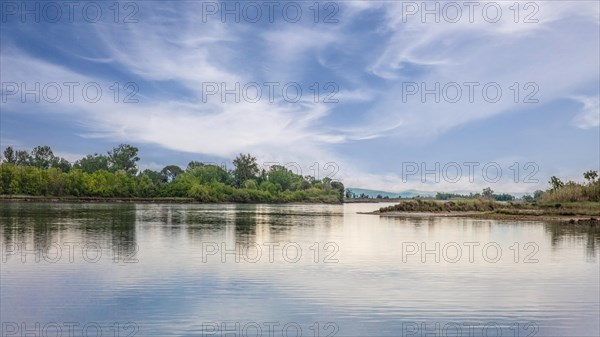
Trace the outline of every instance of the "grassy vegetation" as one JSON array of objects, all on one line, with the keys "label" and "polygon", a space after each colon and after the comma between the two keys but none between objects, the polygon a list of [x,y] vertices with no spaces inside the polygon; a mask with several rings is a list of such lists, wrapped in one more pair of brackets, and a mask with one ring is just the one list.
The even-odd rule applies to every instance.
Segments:
[{"label": "grassy vegetation", "polygon": [[569,182],[560,187],[546,191],[543,196],[542,200],[545,202],[578,202],[593,201],[598,202],[600,197],[600,181],[595,181],[597,182],[586,184],[578,184],[573,182]]},{"label": "grassy vegetation", "polygon": [[[499,202],[497,197],[490,188],[486,188],[482,194],[461,199],[447,201],[443,200],[406,200],[392,206],[380,208],[379,213],[402,212],[436,213],[447,212],[473,212],[517,217],[521,216],[532,217],[538,216],[561,217],[575,216],[580,217],[600,217],[600,182],[597,171],[587,171],[582,175],[588,182],[580,183],[570,181],[563,183],[559,178],[552,176],[549,182],[551,186],[547,191],[536,191],[533,197],[527,195],[520,201]],[[443,194],[455,197],[459,195]],[[438,193],[437,199],[447,199],[440,198]]]},{"label": "grassy vegetation", "polygon": [[464,200],[443,201],[433,200],[407,200],[392,206],[380,208],[379,213],[400,212],[439,213],[453,213],[474,212],[491,215],[521,216],[534,217],[538,216],[557,217],[579,216],[580,217],[600,217],[600,203],[596,202],[577,202],[557,203],[551,202],[533,203],[529,203],[521,201],[509,202],[499,202],[491,200],[481,199],[466,199]]},{"label": "grassy vegetation", "polygon": [[527,203],[507,203],[494,201],[486,199],[468,199],[447,201],[431,200],[418,200],[409,200],[403,201],[396,205],[380,208],[380,212],[456,212],[487,212],[502,209],[527,208]]}]

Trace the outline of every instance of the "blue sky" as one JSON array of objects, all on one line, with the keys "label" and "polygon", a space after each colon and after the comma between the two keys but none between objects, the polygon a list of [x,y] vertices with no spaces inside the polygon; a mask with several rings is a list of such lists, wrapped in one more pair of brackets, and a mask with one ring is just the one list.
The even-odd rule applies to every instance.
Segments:
[{"label": "blue sky", "polygon": [[[312,2],[272,2],[275,7],[270,21],[268,5],[255,1],[263,17],[254,21],[256,7],[247,7],[247,2],[155,1],[120,2],[118,15],[112,2],[77,2],[72,12],[61,2],[54,8],[41,3],[37,14],[23,14],[24,9],[36,11],[35,2],[2,1],[0,69],[2,89],[0,145],[30,149],[39,144],[49,144],[57,153],[73,161],[89,153],[101,153],[124,141],[140,148],[141,168],[159,169],[168,164],[185,165],[191,160],[228,164],[240,152],[254,153],[260,162],[298,163],[304,175],[333,175],[349,186],[397,191],[409,189],[459,191],[476,191],[488,185],[501,192],[524,192],[545,187],[550,175],[579,180],[583,171],[600,167],[599,92],[600,85],[599,4],[595,1],[580,1],[512,2],[482,3],[471,10],[461,4],[462,17],[455,19],[457,8],[439,1],[439,23],[433,14],[421,15],[427,9],[435,9],[436,3],[406,2],[360,1],[320,2],[318,14]],[[406,163],[416,163],[432,170],[438,164],[458,163],[464,171],[456,182],[430,175],[406,174]],[[495,162],[502,170],[502,178],[497,181],[483,178],[482,166]],[[222,101],[220,84],[231,90],[240,85],[240,102],[230,93]],[[470,181],[464,162],[479,162]],[[238,3],[239,23],[233,13],[221,18],[223,6],[235,10]],[[253,84],[261,88],[262,98],[253,101]],[[21,95],[24,89],[34,89],[37,82],[40,87],[38,94]],[[77,82],[70,102],[66,83]],[[438,82],[438,94],[421,95],[423,89],[433,90]],[[530,172],[538,182],[523,182],[523,176]],[[276,83],[271,100],[266,82]],[[514,176],[514,161],[521,167],[518,180]],[[126,95],[135,91],[133,102],[125,103]],[[294,99],[296,87],[302,88],[302,95]],[[103,89],[95,103],[95,87]],[[119,98],[115,100],[114,82],[119,88]],[[63,95],[55,98],[56,84]],[[315,102],[315,82],[320,91]],[[81,94],[87,84],[88,96]],[[299,6],[303,14],[295,18]],[[455,98],[458,87],[463,95]],[[503,96],[495,96],[498,87]]]}]

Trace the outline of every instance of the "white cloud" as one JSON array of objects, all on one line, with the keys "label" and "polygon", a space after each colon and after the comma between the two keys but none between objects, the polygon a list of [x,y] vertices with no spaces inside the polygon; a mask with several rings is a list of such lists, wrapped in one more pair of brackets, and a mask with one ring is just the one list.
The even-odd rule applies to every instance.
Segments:
[{"label": "white cloud", "polygon": [[600,126],[600,104],[599,102],[600,98],[598,96],[592,97],[579,96],[573,98],[584,105],[581,110],[574,119],[573,122],[576,127],[583,129],[587,129],[596,127]]},{"label": "white cloud", "polygon": [[[342,135],[319,131],[318,121],[328,114],[328,104],[310,102],[309,98],[296,104],[270,103],[266,101],[216,104],[194,104],[170,100],[160,100],[133,104],[113,103],[112,96],[108,99],[102,99],[97,103],[87,103],[78,96],[73,104],[62,98],[58,103],[27,104],[29,114],[50,113],[67,115],[71,121],[84,127],[81,135],[125,141],[157,144],[165,148],[180,151],[213,155],[229,159],[240,152],[251,152],[263,158],[269,158],[274,153],[284,153],[287,161],[292,160],[308,163],[333,157],[322,145],[343,141]],[[3,73],[3,80],[10,82],[42,83],[70,81],[84,83],[94,81],[104,88],[111,86],[111,81],[92,78],[59,66],[13,51],[3,53],[3,62],[9,66]],[[23,107],[19,95],[13,95],[3,106],[3,113],[20,113]]]},{"label": "white cloud", "polygon": [[[370,112],[370,123],[364,127],[379,134],[379,130],[388,130],[386,134],[411,139],[436,137],[454,127],[510,111],[522,111],[568,97],[574,93],[597,83],[600,51],[598,44],[589,42],[598,39],[598,7],[594,6],[575,4],[540,2],[539,23],[515,23],[510,16],[493,25],[482,20],[471,23],[464,21],[458,23],[422,24],[419,19],[402,23],[400,5],[389,7],[388,20],[381,24],[392,34],[380,57],[365,69],[390,82],[389,87],[380,94],[381,100]],[[442,87],[449,83],[478,82],[480,91],[485,83],[497,82],[503,91],[501,100],[496,103],[485,102],[481,93],[476,94],[476,102],[472,103],[467,100],[468,89],[463,85],[462,100],[453,104],[442,97],[439,103],[435,102],[431,95],[423,102],[418,94],[405,102],[401,101],[403,89],[402,84],[407,82],[424,83],[431,89],[437,82]],[[535,96],[540,103],[524,104],[522,99],[535,88],[524,89],[524,84],[533,82],[538,88]],[[518,105],[513,102],[514,94],[511,87],[515,82],[519,83]],[[390,130],[389,125],[399,125],[396,129]],[[505,14],[513,14],[507,8]]]},{"label": "white cloud", "polygon": [[[263,160],[274,160],[283,163],[296,161],[307,167],[314,163],[337,162],[342,169],[346,185],[371,187],[389,190],[424,189],[420,182],[403,183],[397,173],[375,175],[359,170],[349,157],[333,151],[329,146],[351,140],[362,140],[380,137],[433,138],[454,127],[516,109],[528,109],[526,105],[516,105],[508,98],[496,104],[482,103],[402,103],[401,98],[401,81],[431,82],[501,82],[505,97],[511,98],[510,84],[532,82],[538,83],[540,104],[570,96],[598,80],[598,44],[589,41],[598,37],[598,10],[596,4],[540,2],[539,24],[515,24],[511,19],[510,3],[502,3],[506,16],[499,24],[490,24],[480,19],[476,22],[422,24],[417,21],[402,22],[401,4],[378,2],[349,2],[341,5],[344,16],[337,25],[272,25],[276,30],[264,30],[246,25],[224,24],[217,20],[202,23],[200,3],[162,4],[158,6],[178,6],[176,18],[157,11],[144,12],[144,20],[132,25],[95,25],[89,40],[96,41],[92,56],[79,54],[77,49],[65,50],[84,60],[114,66],[135,78],[161,86],[174,84],[186,91],[184,99],[145,94],[140,87],[140,104],[115,104],[104,100],[96,104],[77,102],[32,107],[31,113],[67,114],[73,122],[84,126],[83,135],[124,141],[156,144],[168,149],[230,158],[240,152],[251,152]],[[304,100],[294,105],[261,101],[254,103],[199,103],[203,82],[247,83],[259,80],[294,80],[307,75],[303,63],[316,61],[325,69],[329,63],[322,53],[333,48],[348,57],[342,48],[358,43],[347,29],[352,21],[373,10],[382,12],[383,18],[377,27],[371,27],[382,41],[375,48],[376,57],[367,65],[337,69],[340,78],[351,79],[356,87],[339,91],[340,103],[372,102],[372,107],[342,128],[324,124],[333,106]],[[19,50],[3,48],[3,81],[28,82],[96,81],[107,87],[114,82],[107,78],[98,78],[30,56]],[[576,126],[586,128],[598,126],[598,98],[579,98],[584,110],[573,120]],[[477,186],[437,185],[436,189],[480,189],[484,183]],[[368,75],[390,84],[383,88],[372,86],[373,82],[364,80]],[[520,187],[508,184],[499,189],[517,191]],[[260,58],[260,68],[244,58]],[[5,107],[16,112],[17,103],[9,102]],[[422,70],[418,75],[410,74],[411,68]],[[247,52],[248,44],[258,55]],[[159,167],[155,162],[148,167]]]}]

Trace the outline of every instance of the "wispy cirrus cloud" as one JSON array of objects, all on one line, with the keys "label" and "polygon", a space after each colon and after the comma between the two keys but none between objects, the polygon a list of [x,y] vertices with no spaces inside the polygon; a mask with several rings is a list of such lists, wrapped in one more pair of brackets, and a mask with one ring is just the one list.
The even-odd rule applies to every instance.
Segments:
[{"label": "wispy cirrus cloud", "polygon": [[[345,168],[344,182],[350,185],[403,187],[396,170],[401,157],[388,164],[366,163],[367,154],[416,152],[416,143],[426,144],[444,138],[454,130],[501,116],[513,116],[515,129],[529,127],[522,119],[531,110],[557,107],[560,100],[575,98],[583,104],[583,111],[573,119],[573,133],[598,126],[598,103],[597,92],[599,69],[598,7],[594,3],[540,2],[535,23],[513,22],[512,3],[500,3],[505,17],[497,23],[490,23],[479,17],[472,23],[464,19],[458,22],[421,22],[420,14],[407,16],[402,3],[370,1],[341,3],[337,24],[316,24],[310,20],[264,24],[225,22],[215,18],[204,22],[200,2],[142,3],[139,23],[127,25],[103,24],[56,25],[47,31],[50,51],[38,52],[32,46],[39,42],[36,26],[3,30],[2,81],[21,82],[97,81],[107,88],[114,82],[132,81],[139,85],[138,104],[126,104],[107,101],[25,105],[13,100],[3,105],[3,114],[35,119],[36,114],[51,115],[77,127],[77,134],[91,141],[95,139],[152,144],[167,150],[229,158],[240,152],[251,152],[263,158],[305,163],[334,161]],[[205,83],[222,83],[228,88],[252,82],[260,84],[271,81],[300,83],[305,91],[298,103],[288,103],[279,91],[272,102],[264,98],[254,103],[213,96],[205,103],[203,93]],[[502,100],[494,103],[485,102],[479,93],[476,102],[468,102],[466,88],[462,86],[464,99],[457,102],[436,102],[428,95],[424,101],[419,93],[402,100],[406,82],[428,85],[471,82],[479,82],[478,90],[488,82],[498,83],[503,91]],[[340,87],[335,97],[340,103],[328,104],[321,100],[327,92],[321,87],[329,81]],[[523,100],[533,89],[523,89],[526,83],[535,83],[536,104],[523,104]],[[311,86],[319,83],[320,97],[315,103]],[[3,131],[3,139],[16,138],[17,133]],[[490,150],[483,147],[477,149],[479,157],[485,157]],[[435,149],[424,146],[420,155],[435,153]],[[518,84],[518,102],[514,103],[514,82]],[[573,111],[547,118],[560,119]],[[575,146],[583,140],[569,137]]]},{"label": "wispy cirrus cloud", "polygon": [[577,97],[574,97],[574,99],[581,103],[583,106],[580,112],[576,116],[573,121],[574,125],[582,129],[588,129],[600,126],[600,108],[599,97],[581,96]]}]

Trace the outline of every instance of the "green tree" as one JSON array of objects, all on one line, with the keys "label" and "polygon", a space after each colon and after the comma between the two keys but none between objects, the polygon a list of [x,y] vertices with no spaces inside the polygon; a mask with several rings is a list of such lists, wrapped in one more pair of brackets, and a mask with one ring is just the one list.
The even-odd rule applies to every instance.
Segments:
[{"label": "green tree", "polygon": [[236,186],[242,186],[243,182],[250,179],[256,179],[259,172],[259,168],[255,157],[254,157],[249,154],[244,154],[240,153],[233,161],[234,167],[233,175]]},{"label": "green tree", "polygon": [[160,172],[160,173],[162,177],[162,182],[169,182],[173,181],[177,176],[185,172],[178,166],[174,165],[168,165],[163,168]]},{"label": "green tree", "polygon": [[597,171],[589,170],[583,174],[584,178],[591,184],[595,183],[596,180],[598,176],[598,172]]},{"label": "green tree", "polygon": [[205,164],[201,162],[195,161],[190,161],[187,166],[186,168],[186,172],[190,172],[197,168],[199,168],[205,166]]},{"label": "green tree", "polygon": [[162,182],[162,178],[163,178],[160,172],[154,171],[149,169],[145,169],[147,170],[142,171],[140,176],[149,178],[152,183],[156,185]]},{"label": "green tree", "polygon": [[54,157],[51,163],[51,167],[60,169],[63,172],[69,172],[72,166],[70,162],[65,159],[61,157]]},{"label": "green tree", "polygon": [[252,189],[254,190],[258,189],[258,185],[255,180],[246,180],[243,185],[244,188],[248,189]]},{"label": "green tree", "polygon": [[485,198],[492,198],[493,196],[493,190],[489,187],[485,187],[482,192],[482,196]]},{"label": "green tree", "polygon": [[332,181],[331,184],[332,189],[337,190],[338,194],[338,198],[340,202],[343,202],[344,196],[344,192],[345,188],[343,184],[341,182],[337,181]]},{"label": "green tree", "polygon": [[32,165],[32,159],[28,152],[24,150],[19,150],[15,152],[15,157],[16,159],[15,164],[18,166],[27,166]]},{"label": "green tree", "polygon": [[279,184],[283,190],[289,190],[292,186],[295,181],[298,181],[297,176],[291,171],[280,165],[272,165],[267,175],[267,180],[274,184]]},{"label": "green tree", "polygon": [[0,194],[14,194],[19,192],[13,189],[16,185],[17,174],[18,168],[13,164],[6,163],[0,166]]},{"label": "green tree", "polygon": [[3,154],[4,156],[4,161],[9,164],[15,164],[16,162],[16,158],[15,153],[12,147],[10,146],[9,146],[4,150]]},{"label": "green tree", "polygon": [[[232,201],[241,202],[285,202],[300,201],[323,202],[342,202],[345,189],[342,183],[326,178],[321,181],[310,177],[304,178],[281,166],[272,168],[268,174],[263,170],[261,177],[257,177],[258,167],[255,158],[249,155],[242,155],[236,159],[237,177],[234,171],[229,171],[216,165],[190,165],[191,171],[185,172],[175,165],[166,166],[161,172],[146,170],[137,176],[133,175],[137,158],[137,149],[124,145],[109,152],[109,156],[89,155],[77,161],[73,167],[63,158],[55,156],[49,147],[39,146],[29,153],[25,151],[18,151],[7,157],[14,158],[15,164],[7,163],[0,163],[0,194],[24,194],[29,195],[123,197],[139,196],[144,197],[191,197],[204,202]],[[246,176],[254,178],[243,181],[240,188],[233,187],[234,177],[239,179]]]},{"label": "green tree", "polygon": [[114,172],[121,170],[125,171],[127,174],[134,175],[137,173],[137,162],[141,159],[137,156],[139,149],[127,144],[120,144],[108,153],[109,165],[110,170]]},{"label": "green tree", "polygon": [[156,183],[154,183],[152,179],[147,174],[143,174],[136,180],[135,192],[136,196],[140,197],[144,197],[146,198],[155,196],[157,192],[157,188]]},{"label": "green tree", "polygon": [[109,171],[109,160],[107,156],[101,155],[94,153],[93,155],[89,155],[75,162],[74,167],[83,171],[87,173],[93,173],[97,171],[102,170]]},{"label": "green tree", "polygon": [[551,190],[554,191],[564,186],[564,184],[560,179],[555,176],[552,176],[549,182],[551,186]]},{"label": "green tree", "polygon": [[31,152],[31,165],[40,168],[44,169],[48,169],[53,161],[55,157],[52,150],[49,146],[36,146]]},{"label": "green tree", "polygon": [[219,166],[210,164],[206,165],[199,166],[194,169],[190,172],[193,176],[197,178],[203,183],[219,182],[225,184],[231,184],[232,180],[230,174],[223,168]]},{"label": "green tree", "polygon": [[515,197],[509,194],[503,193],[504,194],[494,195],[493,194],[493,198],[497,201],[511,201],[515,199]]}]

